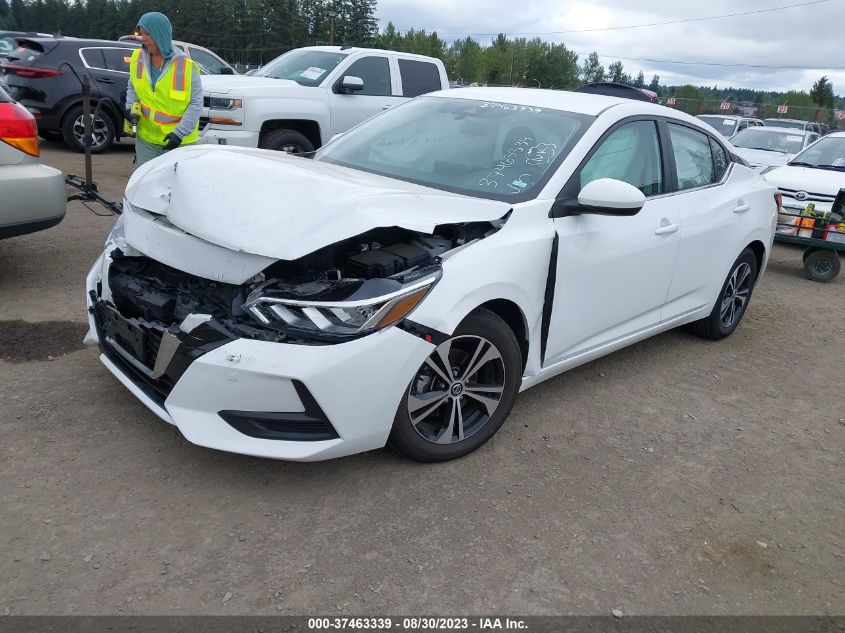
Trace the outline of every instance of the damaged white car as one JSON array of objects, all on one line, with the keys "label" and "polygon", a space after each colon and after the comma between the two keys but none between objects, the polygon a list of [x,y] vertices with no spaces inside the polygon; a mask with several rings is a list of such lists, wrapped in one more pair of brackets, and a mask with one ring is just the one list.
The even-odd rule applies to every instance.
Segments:
[{"label": "damaged white car", "polygon": [[683,324],[714,340],[728,336],[738,325],[769,255],[778,214],[774,189],[736,161],[711,128],[675,110],[619,98],[541,90],[471,88],[420,97],[369,120],[321,149],[312,160],[264,150],[203,146],[178,149],[138,169],[127,186],[124,210],[86,282],[91,331],[86,341],[100,346],[102,362],[136,397],[198,445],[244,454],[295,460],[322,460],[391,445],[414,460],[441,461],[461,456],[483,445],[504,423],[520,390],[646,337]]}]

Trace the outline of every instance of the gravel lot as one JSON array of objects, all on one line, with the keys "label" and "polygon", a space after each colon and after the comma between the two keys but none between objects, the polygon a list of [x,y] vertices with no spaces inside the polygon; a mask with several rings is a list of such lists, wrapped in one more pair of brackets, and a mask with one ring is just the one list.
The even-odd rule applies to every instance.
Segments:
[{"label": "gravel lot", "polygon": [[[195,447],[138,403],[98,362],[96,351],[80,345],[85,331],[84,278],[113,222],[73,203],[64,222],[49,231],[0,242],[0,612],[16,614],[452,613],[607,614],[614,608],[630,614],[845,614],[845,378],[845,276],[825,286],[803,279],[800,250],[778,246],[740,329],[729,340],[710,344],[677,330],[550,380],[521,396],[510,419],[490,444],[464,459],[441,465],[416,465],[384,450],[329,462],[297,465],[230,455]],[[131,168],[133,146],[126,144],[95,160],[94,175],[106,197],[118,200]],[[54,144],[45,144],[42,160],[69,173],[84,174],[82,157]]]}]

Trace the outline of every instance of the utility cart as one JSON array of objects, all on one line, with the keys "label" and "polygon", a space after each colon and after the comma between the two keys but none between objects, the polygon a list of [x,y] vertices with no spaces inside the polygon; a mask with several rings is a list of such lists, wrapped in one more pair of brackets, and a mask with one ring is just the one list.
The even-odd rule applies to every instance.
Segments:
[{"label": "utility cart", "polygon": [[812,281],[829,282],[837,277],[841,269],[840,252],[845,252],[845,189],[841,189],[837,195],[830,211],[816,211],[814,203],[808,203],[804,209],[793,206],[779,209],[779,215],[775,241],[785,243],[794,244],[805,247],[803,258],[805,276]]}]

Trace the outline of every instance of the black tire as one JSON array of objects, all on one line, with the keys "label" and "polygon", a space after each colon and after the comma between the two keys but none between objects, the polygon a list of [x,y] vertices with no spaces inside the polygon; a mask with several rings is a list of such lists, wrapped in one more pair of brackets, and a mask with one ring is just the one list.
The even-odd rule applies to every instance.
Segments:
[{"label": "black tire", "polygon": [[[62,136],[66,144],[73,150],[83,154],[85,150],[83,140],[83,107],[79,105],[72,108],[65,114],[62,123]],[[108,151],[114,142],[115,138],[115,128],[114,123],[108,114],[102,111],[94,119],[94,132],[91,150],[93,154],[99,154]],[[92,113],[94,106],[92,104]]]},{"label": "black tire", "polygon": [[[399,405],[388,442],[395,450],[409,458],[422,462],[441,462],[461,457],[479,448],[493,436],[508,417],[521,384],[522,356],[515,334],[502,319],[489,310],[479,309],[468,316],[449,339],[440,344],[418,371],[406,390]],[[448,384],[444,378],[441,350],[446,350],[454,382]],[[412,421],[410,400],[419,403],[428,400],[436,405],[417,405],[416,425]]]},{"label": "black tire", "polygon": [[836,251],[824,249],[817,249],[810,253],[806,258],[804,262],[804,271],[807,278],[815,282],[826,283],[836,278],[840,272],[841,268],[841,262],[838,254]]},{"label": "black tire", "polygon": [[[708,317],[691,323],[687,326],[690,331],[699,336],[712,340],[721,340],[733,333],[738,326],[748,307],[757,278],[758,268],[756,256],[751,249],[745,248],[731,267],[730,271],[723,285],[713,309]],[[745,299],[739,306],[740,297]],[[728,304],[729,294],[732,300]],[[739,290],[734,286],[739,283]],[[727,308],[727,314],[723,311]]]},{"label": "black tire", "polygon": [[287,129],[278,129],[264,133],[261,137],[259,143],[259,148],[281,151],[293,154],[306,154],[314,151],[314,146],[306,136],[299,132]]}]

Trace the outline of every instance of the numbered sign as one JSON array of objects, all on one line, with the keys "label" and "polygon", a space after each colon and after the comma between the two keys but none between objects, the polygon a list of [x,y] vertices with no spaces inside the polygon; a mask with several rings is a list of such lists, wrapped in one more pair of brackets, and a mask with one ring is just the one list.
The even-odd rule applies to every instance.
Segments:
[{"label": "numbered sign", "polygon": [[720,106],[720,109],[723,110],[728,110],[732,107],[731,106],[730,102],[722,102]]},{"label": "numbered sign", "polygon": [[674,97],[669,97],[667,100],[667,105],[675,105],[676,103],[676,98]]},{"label": "numbered sign", "polygon": [[786,105],[779,105],[777,109],[777,113],[780,114],[786,114],[788,111],[788,106]]},{"label": "numbered sign", "polygon": [[841,119],[845,119],[845,110],[842,110],[838,111],[838,118]]}]

